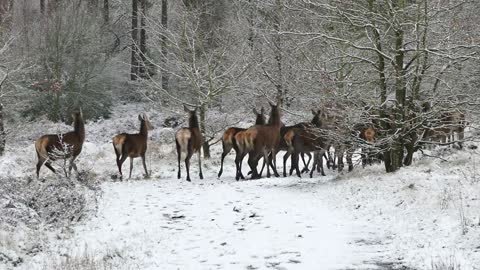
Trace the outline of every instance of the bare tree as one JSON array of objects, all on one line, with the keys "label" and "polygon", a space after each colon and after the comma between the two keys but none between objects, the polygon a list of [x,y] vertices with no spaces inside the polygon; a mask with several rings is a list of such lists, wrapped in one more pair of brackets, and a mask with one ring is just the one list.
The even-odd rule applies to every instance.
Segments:
[{"label": "bare tree", "polygon": [[139,75],[139,63],[138,40],[138,0],[132,0],[132,7],[131,30],[131,36],[132,40],[131,49],[131,64],[130,79],[133,80],[137,80],[137,79]]},{"label": "bare tree", "polygon": [[[166,0],[162,0],[161,15],[161,25],[165,32],[168,28],[168,1]],[[163,60],[164,64],[165,64],[168,58],[167,36],[163,35],[161,38],[161,56]],[[169,76],[167,71],[165,70],[161,71],[162,76],[161,81],[162,89],[167,92],[169,91]]]}]

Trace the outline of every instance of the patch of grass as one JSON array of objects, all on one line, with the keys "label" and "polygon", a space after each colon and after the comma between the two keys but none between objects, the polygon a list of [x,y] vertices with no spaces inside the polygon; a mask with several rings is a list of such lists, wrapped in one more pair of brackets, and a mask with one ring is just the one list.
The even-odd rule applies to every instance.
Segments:
[{"label": "patch of grass", "polygon": [[453,255],[445,259],[438,259],[438,260],[434,262],[432,259],[431,268],[433,270],[461,270],[461,264],[459,263],[454,255]]}]

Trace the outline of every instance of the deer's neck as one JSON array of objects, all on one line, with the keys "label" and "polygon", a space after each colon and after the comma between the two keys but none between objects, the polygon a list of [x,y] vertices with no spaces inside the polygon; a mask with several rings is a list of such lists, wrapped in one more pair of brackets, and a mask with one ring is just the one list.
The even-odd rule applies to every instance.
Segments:
[{"label": "deer's neck", "polygon": [[265,117],[263,117],[263,114],[262,116],[258,116],[256,120],[255,125],[265,125]]},{"label": "deer's neck", "polygon": [[141,121],[140,130],[139,134],[144,136],[147,137],[148,135],[148,131],[147,126],[145,121]]},{"label": "deer's neck", "polygon": [[196,115],[192,116],[189,119],[189,128],[199,128],[199,124],[198,119]]},{"label": "deer's neck", "polygon": [[282,125],[280,118],[280,114],[278,110],[273,110],[271,114],[269,120],[268,125],[272,126],[276,126],[281,127],[281,123]]},{"label": "deer's neck", "polygon": [[74,126],[74,130],[75,134],[76,134],[80,137],[83,142],[85,138],[85,128],[83,119],[77,119],[75,122]]}]

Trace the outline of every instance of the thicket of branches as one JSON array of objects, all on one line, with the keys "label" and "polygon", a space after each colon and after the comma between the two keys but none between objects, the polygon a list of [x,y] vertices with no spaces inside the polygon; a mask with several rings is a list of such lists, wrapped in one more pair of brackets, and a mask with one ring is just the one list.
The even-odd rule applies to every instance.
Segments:
[{"label": "thicket of branches", "polygon": [[[149,0],[77,1],[39,8],[38,1],[22,0],[7,12],[16,26],[7,31],[9,37],[15,37],[15,44],[8,54],[22,60],[24,69],[6,83],[15,90],[5,107],[19,102],[18,96],[30,101],[17,106],[29,115],[47,114],[51,119],[60,120],[73,104],[91,107],[91,117],[107,116],[112,99],[123,97],[109,91],[109,74],[115,74],[128,85],[138,87],[146,99],[163,107],[180,108],[181,102],[200,107],[200,120],[205,140],[205,155],[223,127],[238,121],[235,117],[226,119],[210,112],[214,110],[226,113],[244,113],[277,97],[283,98],[285,110],[303,121],[311,108],[321,109],[332,115],[348,130],[364,122],[376,125],[380,132],[375,148],[384,153],[387,172],[411,163],[411,155],[424,143],[418,130],[434,127],[445,111],[460,110],[472,120],[478,104],[480,32],[475,27],[480,21],[480,2],[472,0],[279,0],[213,0],[153,1]],[[350,132],[342,132],[339,141],[349,140]],[[10,65],[7,70],[15,70],[16,65]]]}]

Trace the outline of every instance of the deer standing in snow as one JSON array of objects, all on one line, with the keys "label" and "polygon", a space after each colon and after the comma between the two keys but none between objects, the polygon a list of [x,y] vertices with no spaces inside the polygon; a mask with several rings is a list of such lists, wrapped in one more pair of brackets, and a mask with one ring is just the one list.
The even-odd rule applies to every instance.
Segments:
[{"label": "deer standing in snow", "polygon": [[191,181],[190,176],[190,159],[194,153],[198,153],[199,177],[203,180],[203,176],[201,162],[201,148],[203,141],[202,135],[199,126],[198,118],[196,112],[197,108],[190,110],[184,105],[184,110],[188,113],[189,117],[189,126],[180,129],[176,132],[175,136],[176,146],[178,158],[178,179],[182,178],[181,177],[181,154],[186,153],[185,163],[187,174],[186,181]]},{"label": "deer standing in snow", "polygon": [[[223,167],[224,159],[228,154],[234,146],[235,142],[235,136],[238,132],[247,130],[245,129],[247,128],[229,127],[224,133],[222,137],[222,146],[223,150],[221,158],[221,167],[217,177],[219,177],[222,175],[223,171]],[[260,113],[259,113],[254,107],[253,112],[256,116],[256,120],[255,125],[264,125],[265,123],[264,109],[262,106]]]},{"label": "deer standing in snow", "polygon": [[123,133],[116,135],[113,139],[113,146],[115,151],[116,157],[116,161],[120,175],[120,178],[123,178],[122,170],[122,166],[125,160],[129,157],[130,159],[130,167],[129,178],[131,178],[132,171],[133,167],[133,159],[137,157],[141,157],[146,177],[148,177],[148,169],[147,171],[145,156],[147,148],[148,135],[148,131],[154,129],[150,122],[146,114],[143,113],[138,116],[140,123],[140,130],[138,134],[131,134]]},{"label": "deer standing in snow", "polygon": [[60,159],[69,159],[69,169],[67,174],[66,168],[64,168],[65,175],[68,177],[71,173],[73,167],[78,174],[78,171],[75,162],[76,157],[81,153],[83,144],[85,139],[85,130],[83,116],[81,111],[73,113],[73,120],[74,131],[63,134],[50,134],[44,135],[35,141],[35,149],[37,154],[38,160],[36,167],[37,180],[39,177],[39,173],[40,169],[43,164],[54,173],[56,173],[55,169],[52,167],[51,162]]}]

